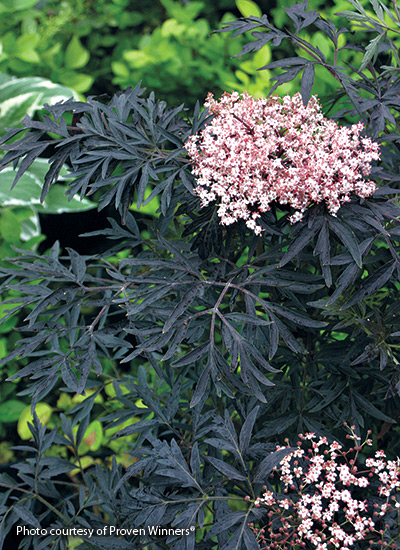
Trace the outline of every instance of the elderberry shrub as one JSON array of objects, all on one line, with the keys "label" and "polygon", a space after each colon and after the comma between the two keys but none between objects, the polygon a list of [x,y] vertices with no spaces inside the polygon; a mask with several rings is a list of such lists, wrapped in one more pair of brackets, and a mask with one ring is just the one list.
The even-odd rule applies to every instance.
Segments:
[{"label": "elderberry shrub", "polygon": [[[371,429],[372,455],[361,445],[357,452],[375,469],[384,451],[394,473],[400,448],[397,424],[400,415],[399,324],[400,243],[398,98],[399,88],[396,36],[400,33],[399,9],[374,0],[369,10],[352,0],[353,10],[340,14],[350,20],[347,28],[325,19],[304,2],[285,8],[293,28],[277,29],[266,16],[239,19],[221,30],[253,34],[241,54],[260,49],[269,42],[277,49],[277,59],[264,68],[283,69],[270,93],[301,74],[301,97],[257,101],[245,95],[241,101],[263,106],[262,118],[250,116],[244,102],[231,133],[219,134],[223,103],[208,99],[209,107],[190,116],[183,107],[169,107],[137,86],[113,97],[108,104],[92,97],[85,103],[71,100],[47,107],[42,121],[26,119],[22,127],[11,130],[2,141],[7,152],[0,166],[18,165],[15,183],[38,155],[50,156],[42,194],[44,198],[65,164],[70,170],[69,196],[90,195],[101,208],[113,206],[121,220],[85,236],[110,238],[108,250],[90,257],[55,245],[46,253],[25,252],[1,270],[9,312],[2,320],[16,315],[23,338],[2,363],[17,362],[19,371],[12,378],[39,414],[33,416],[31,441],[14,449],[19,458],[10,473],[1,474],[0,545],[16,525],[26,524],[33,529],[69,526],[96,530],[79,538],[27,536],[20,542],[21,549],[113,548],[254,550],[264,543],[260,532],[270,516],[259,503],[270,473],[299,448],[293,445],[299,433],[313,433],[326,445],[341,445],[343,421],[351,423],[354,438]],[[272,104],[288,123],[294,104],[299,112],[311,113],[318,101],[311,97],[314,75],[327,70],[337,84],[330,96],[322,99],[318,125],[309,131],[312,115],[289,125],[276,120],[277,133],[272,140],[275,114],[267,109]],[[352,539],[355,550],[399,544],[397,508],[385,509],[376,501],[382,514],[379,525],[381,540]],[[293,547],[332,550],[342,543],[307,538],[307,530]],[[316,30],[331,41],[331,51],[323,53],[312,40]],[[229,173],[223,168],[235,150],[249,152]],[[343,516],[325,517],[326,530],[337,533]],[[53,414],[47,427],[38,420],[45,399]],[[351,503],[374,498],[359,483]],[[293,50],[293,57],[281,59],[281,42]],[[342,53],[351,50],[354,63],[341,64]],[[144,215],[144,205],[158,203],[158,212]],[[278,485],[270,487],[272,498],[280,500]],[[311,479],[309,498],[320,490]],[[160,525],[164,537],[146,527]],[[189,535],[172,534],[173,527]],[[283,437],[292,443],[280,448]]]}]

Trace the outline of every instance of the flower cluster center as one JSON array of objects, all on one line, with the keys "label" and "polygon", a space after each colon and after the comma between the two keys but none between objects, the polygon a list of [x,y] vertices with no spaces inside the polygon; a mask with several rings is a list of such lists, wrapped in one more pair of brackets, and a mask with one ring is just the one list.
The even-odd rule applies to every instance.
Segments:
[{"label": "flower cluster center", "polygon": [[241,96],[237,92],[225,93],[218,102],[209,94],[205,104],[215,116],[199,134],[190,137],[185,146],[193,165],[193,170],[197,183],[195,191],[200,198],[203,207],[217,200],[218,214],[223,225],[230,225],[241,219],[258,235],[263,231],[259,221],[261,213],[268,211],[273,202],[291,206],[295,211],[290,218],[291,223],[301,220],[306,209],[312,204],[325,202],[331,214],[335,216],[342,203],[350,201],[352,194],[365,198],[375,191],[375,184],[365,179],[370,173],[372,160],[379,160],[379,146],[370,139],[361,136],[363,125],[359,123],[349,127],[342,127],[322,114],[317,97],[313,96],[305,107],[300,94],[257,99],[244,92]]}]

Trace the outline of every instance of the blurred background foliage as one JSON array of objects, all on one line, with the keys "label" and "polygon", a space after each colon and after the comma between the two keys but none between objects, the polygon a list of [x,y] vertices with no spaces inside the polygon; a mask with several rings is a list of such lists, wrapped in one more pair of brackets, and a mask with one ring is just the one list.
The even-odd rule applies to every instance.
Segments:
[{"label": "blurred background foliage", "polygon": [[[218,96],[224,91],[247,91],[257,97],[266,96],[271,88],[272,71],[257,70],[271,61],[271,49],[267,46],[252,56],[234,57],[246,40],[243,36],[231,41],[227,33],[211,33],[225,22],[244,16],[267,14],[277,26],[284,27],[288,19],[283,7],[292,4],[293,0],[270,0],[255,2],[248,0],[63,0],[1,0],[0,8],[0,135],[7,127],[16,126],[28,112],[33,117],[44,103],[54,103],[72,96],[84,100],[88,95],[113,94],[141,80],[145,87],[172,105],[184,103],[190,111],[198,99],[201,104],[209,91]],[[44,204],[40,204],[40,192],[47,163],[45,159],[35,162],[11,192],[12,169],[0,173],[0,260],[17,253],[12,247],[31,249],[50,245],[57,239],[63,243],[67,233],[70,239],[64,246],[78,247],[71,237],[71,227],[80,228],[79,212],[83,211],[88,224],[87,231],[96,229],[95,201],[66,200],[62,183],[53,187]],[[13,451],[9,448],[20,438],[25,439],[30,415],[28,403],[18,392],[18,380],[5,384],[5,379],[17,371],[17,364],[3,366],[0,375],[0,463],[13,462]],[[124,462],[131,441],[121,440],[110,442],[111,434],[102,429],[101,416],[113,410],[115,389],[110,387],[106,395],[98,394],[96,403],[100,415],[87,429],[86,444],[80,450],[83,468],[95,460],[90,452],[103,449],[103,455],[116,454],[118,461]],[[78,405],[80,397],[61,392],[57,401],[40,404],[37,410],[40,420],[54,426],[56,413],[67,413]],[[7,355],[21,336],[15,328],[18,319],[13,318],[0,326],[0,359]],[[323,102],[336,89],[336,83],[326,70],[317,75],[313,89]],[[334,18],[334,13],[350,8],[347,0],[329,1],[310,0],[308,5]],[[305,38],[316,44],[329,59],[334,55],[325,36],[317,32],[311,37],[305,34]],[[300,89],[300,81],[296,79],[278,88],[278,94],[295,93]],[[359,66],[363,55],[350,49],[346,51],[347,62]],[[274,60],[288,56],[284,45],[274,50]],[[141,215],[156,216],[157,204],[152,203]],[[357,38],[347,34],[341,37],[341,47],[346,46],[345,40]],[[0,307],[0,317],[5,316],[5,305]]]},{"label": "blurred background foliage", "polygon": [[[226,90],[246,91],[257,96],[268,94],[270,73],[256,70],[270,62],[271,51],[268,47],[250,58],[231,58],[239,51],[244,38],[240,37],[233,41],[225,34],[210,34],[224,22],[243,16],[267,14],[281,27],[289,21],[283,7],[292,4],[292,0],[266,0],[255,2],[248,0],[187,1],[183,0],[78,0],[2,0],[0,4],[0,72],[20,77],[39,76],[72,88],[80,94],[93,95],[105,93],[112,95],[117,91],[142,80],[145,86],[159,97],[174,104],[183,103],[191,108],[197,100],[202,101],[210,90],[217,96]],[[321,9],[330,17],[337,11],[350,8],[346,0],[325,2],[310,0],[310,8]],[[322,96],[336,84],[324,71],[316,81],[315,92]],[[331,53],[329,43],[322,33],[316,32],[313,39],[328,57]],[[280,90],[280,93],[293,92],[299,82],[295,82]],[[349,51],[349,62],[355,54]]]}]

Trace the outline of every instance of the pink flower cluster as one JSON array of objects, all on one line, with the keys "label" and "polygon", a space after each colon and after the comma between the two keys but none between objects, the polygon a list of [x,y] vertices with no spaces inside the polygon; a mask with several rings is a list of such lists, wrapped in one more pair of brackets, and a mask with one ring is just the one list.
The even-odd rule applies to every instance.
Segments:
[{"label": "pink flower cluster", "polygon": [[[384,538],[385,517],[389,511],[400,507],[400,502],[393,494],[400,489],[400,461],[387,461],[383,451],[377,451],[374,458],[367,458],[364,468],[357,465],[358,454],[365,444],[371,445],[372,441],[367,439],[361,446],[352,426],[348,437],[354,441],[354,447],[344,452],[341,445],[335,441],[330,445],[325,437],[317,439],[314,433],[299,436],[298,448],[283,459],[272,475],[273,481],[283,487],[283,493],[290,496],[283,498],[266,489],[264,494],[255,500],[255,507],[265,506],[268,510],[268,522],[263,528],[259,529],[250,524],[263,548],[285,550],[305,547],[307,543],[317,550],[346,550],[356,543],[364,544],[363,548],[383,548],[390,546]],[[367,494],[380,497],[380,503],[369,504],[366,498]],[[302,447],[302,443],[309,439],[312,447],[306,452]],[[397,547],[393,541],[392,548]]]},{"label": "pink flower cluster", "polygon": [[306,107],[303,103],[300,93],[291,96],[256,99],[245,92],[240,96],[237,92],[225,93],[218,102],[209,94],[205,104],[215,116],[202,132],[189,138],[185,146],[193,165],[193,172],[197,180],[195,191],[201,199],[202,207],[218,200],[218,214],[223,225],[229,225],[241,219],[258,235],[263,231],[257,220],[263,212],[269,211],[272,202],[293,207],[297,211],[289,218],[292,223],[301,220],[308,205],[325,201],[331,214],[335,216],[342,203],[350,201],[351,193],[364,198],[375,192],[375,184],[363,178],[370,174],[371,161],[379,159],[379,146],[370,139],[359,136],[364,126],[360,123],[349,128],[340,126],[335,122],[324,117],[317,97],[313,96]]}]

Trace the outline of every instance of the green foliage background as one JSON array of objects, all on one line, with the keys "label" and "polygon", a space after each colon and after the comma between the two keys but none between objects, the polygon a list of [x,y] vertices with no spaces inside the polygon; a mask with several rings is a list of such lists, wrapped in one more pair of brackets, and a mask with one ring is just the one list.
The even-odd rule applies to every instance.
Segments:
[{"label": "green foliage background", "polygon": [[[231,42],[225,34],[209,34],[225,22],[240,16],[270,14],[283,26],[288,20],[282,7],[291,3],[287,0],[276,5],[274,0],[255,2],[248,0],[190,1],[160,0],[156,2],[124,0],[65,0],[61,2],[50,0],[12,0],[0,2],[0,32],[1,38],[0,71],[15,76],[40,76],[70,87],[82,94],[114,93],[140,81],[160,98],[192,106],[196,100],[204,98],[208,91],[218,94],[226,90],[246,90],[257,96],[269,92],[269,71],[257,72],[257,69],[270,61],[270,51],[268,47],[250,59],[231,59],[240,50],[241,38]],[[322,72],[315,91],[322,96],[333,83]],[[347,2],[342,0],[331,4],[326,9],[327,15],[346,8]],[[330,44],[320,32],[314,37],[325,54]],[[281,93],[293,91],[296,84],[290,83]],[[320,8],[324,3],[312,0],[311,7]]]}]

